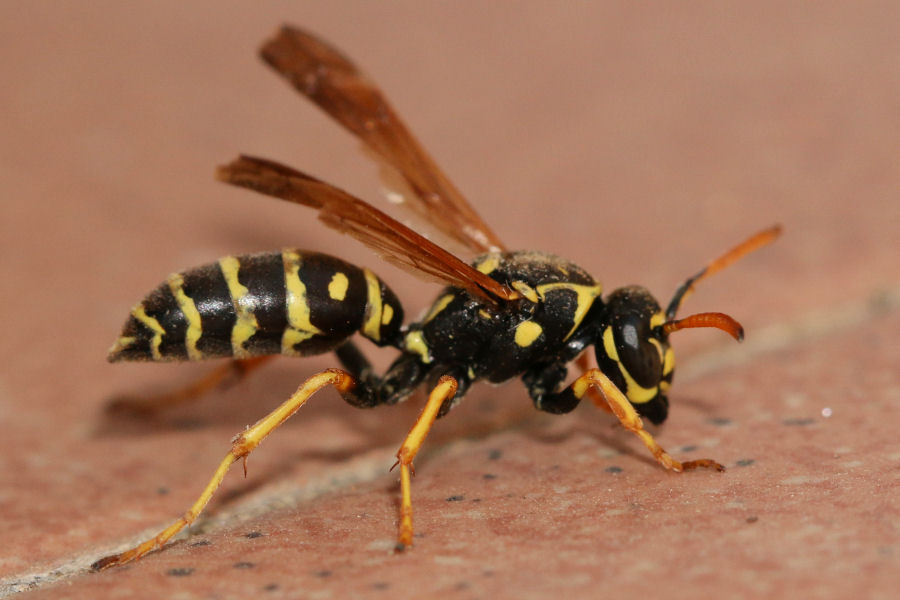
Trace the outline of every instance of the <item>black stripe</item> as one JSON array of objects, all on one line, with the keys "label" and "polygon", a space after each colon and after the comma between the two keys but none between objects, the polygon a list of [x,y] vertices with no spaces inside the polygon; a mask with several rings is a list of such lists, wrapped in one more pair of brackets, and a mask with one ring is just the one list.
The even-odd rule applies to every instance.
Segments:
[{"label": "black stripe", "polygon": [[[307,300],[310,310],[310,322],[323,332],[323,336],[335,340],[342,340],[359,330],[363,324],[368,296],[366,279],[361,269],[344,261],[331,256],[315,253],[303,254],[299,275],[307,290]],[[335,274],[341,272],[347,277],[348,286],[343,300],[332,300],[328,289]]]},{"label": "black stripe", "polygon": [[196,347],[205,357],[224,357],[232,355],[231,332],[236,320],[236,315],[226,281],[217,263],[196,268],[183,273],[183,289],[185,294],[193,300],[200,315],[202,332]]},{"label": "black stripe", "polygon": [[[187,321],[167,283],[164,283],[151,292],[142,302],[147,315],[156,319],[165,330],[159,350],[162,357],[170,359],[187,360],[187,352],[184,344],[187,327]],[[148,338],[152,339],[154,333],[142,324],[141,326],[147,329]]]},{"label": "black stripe", "polygon": [[281,350],[281,338],[288,324],[287,317],[283,259],[280,253],[255,254],[236,257],[240,264],[238,279],[249,291],[245,300],[250,305],[258,323],[258,331],[243,346],[254,355],[279,354]]}]

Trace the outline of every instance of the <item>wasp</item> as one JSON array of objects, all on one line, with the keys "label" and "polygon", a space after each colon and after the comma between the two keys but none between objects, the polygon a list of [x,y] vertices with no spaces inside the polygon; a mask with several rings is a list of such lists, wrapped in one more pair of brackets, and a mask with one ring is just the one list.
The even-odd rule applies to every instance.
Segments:
[{"label": "wasp", "polygon": [[[358,138],[397,177],[406,203],[432,226],[477,257],[469,264],[371,205],[323,181],[271,160],[243,155],[217,170],[218,180],[317,210],[321,222],[364,243],[386,260],[424,278],[446,285],[422,319],[405,325],[400,300],[375,273],[324,253],[293,248],[262,254],[223,257],[217,262],[172,275],[134,307],[108,355],[110,361],[193,361],[221,357],[232,359],[227,365],[165,401],[182,401],[215,386],[230,373],[245,374],[273,355],[308,356],[333,351],[342,367],[327,369],[308,378],[284,403],[233,439],[231,447],[200,496],[184,515],[157,535],[124,552],[100,559],[91,566],[97,571],[134,560],[159,547],[198,517],[233,463],[242,460],[321,389],[331,386],[352,406],[364,408],[401,403],[422,385],[430,389],[424,408],[397,452],[401,492],[397,550],[413,545],[412,463],[437,418],[449,413],[476,380],[497,383],[520,377],[537,409],[556,414],[571,412],[586,395],[613,414],[626,429],[639,437],[662,467],[678,472],[699,468],[725,469],[711,458],[681,462],[669,455],[643,426],[643,417],[656,425],[666,420],[675,361],[668,337],[679,329],[718,327],[740,341],[744,330],[734,318],[721,313],[699,313],[677,320],[676,313],[697,282],[778,237],[780,226],[765,229],[724,254],[682,284],[664,310],[646,289],[636,286],[620,288],[603,297],[601,284],[577,264],[543,251],[509,251],[406,128],[377,86],[338,50],[310,33],[286,25],[260,49],[263,60],[300,92]],[[400,354],[380,376],[351,338],[356,332],[378,346],[395,348]],[[580,373],[569,385],[565,384],[570,362]],[[593,345],[597,367],[591,368],[586,352]]]}]

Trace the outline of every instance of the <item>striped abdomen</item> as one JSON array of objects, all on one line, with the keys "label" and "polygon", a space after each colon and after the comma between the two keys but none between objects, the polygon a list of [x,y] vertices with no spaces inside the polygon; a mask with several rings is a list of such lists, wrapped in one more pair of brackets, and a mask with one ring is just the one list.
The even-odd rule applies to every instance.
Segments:
[{"label": "striped abdomen", "polygon": [[325,254],[287,249],[279,253],[224,257],[215,263],[172,275],[133,309],[120,337],[109,352],[109,360],[150,360],[154,361],[195,360],[218,357],[246,358],[270,354],[311,355],[332,350],[357,330],[380,345],[394,344],[403,319],[402,308],[392,291],[371,272]]}]

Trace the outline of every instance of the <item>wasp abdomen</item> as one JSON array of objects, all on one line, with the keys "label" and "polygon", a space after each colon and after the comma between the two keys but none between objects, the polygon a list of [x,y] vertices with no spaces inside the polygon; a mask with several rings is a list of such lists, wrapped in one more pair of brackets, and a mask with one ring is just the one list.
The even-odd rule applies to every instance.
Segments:
[{"label": "wasp abdomen", "polygon": [[325,254],[288,249],[278,253],[225,257],[215,263],[171,275],[133,309],[120,337],[109,352],[109,360],[148,360],[153,361],[196,360],[219,357],[247,358],[271,354],[310,355],[332,350],[358,330],[378,344],[392,343],[402,322],[402,310],[394,294],[371,272]]}]

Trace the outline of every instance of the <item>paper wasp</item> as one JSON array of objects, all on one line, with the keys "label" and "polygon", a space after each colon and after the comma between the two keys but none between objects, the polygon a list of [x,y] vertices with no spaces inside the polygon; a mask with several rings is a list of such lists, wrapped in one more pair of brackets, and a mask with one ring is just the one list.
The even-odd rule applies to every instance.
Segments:
[{"label": "paper wasp", "polygon": [[[703,313],[676,320],[678,308],[697,282],[774,239],[781,229],[775,226],[756,234],[685,281],[664,310],[645,288],[623,287],[602,298],[600,284],[583,269],[565,259],[540,251],[508,251],[413,137],[374,84],[334,47],[299,29],[284,27],[260,49],[262,58],[289,83],[356,136],[403,181],[405,200],[432,226],[479,257],[468,264],[362,200],[299,171],[268,160],[243,156],[216,171],[221,181],[315,209],[325,225],[358,239],[389,261],[417,275],[447,285],[422,320],[404,325],[402,305],[392,291],[372,272],[323,253],[294,249],[248,256],[228,256],[212,264],[174,274],[133,308],[108,360],[180,361],[227,357],[233,361],[174,398],[194,397],[232,372],[247,372],[271,355],[305,356],[334,351],[342,368],[327,369],[308,378],[286,402],[238,435],[206,488],[186,514],[156,536],[131,549],[93,563],[95,571],[133,560],[160,546],[196,519],[233,463],[246,458],[264,438],[298,410],[317,391],[332,385],[346,401],[358,408],[400,403],[422,384],[431,387],[425,407],[397,453],[402,485],[398,550],[411,546],[413,535],[410,482],[412,462],[435,420],[449,411],[478,379],[496,383],[520,377],[538,410],[567,414],[588,394],[640,438],[661,465],[676,472],[701,467],[724,469],[710,458],[681,463],[670,456],[642,426],[641,416],[658,425],[666,419],[675,359],[668,335],[685,328],[716,327],[741,340],[741,324],[723,313]],[[401,353],[382,376],[375,373],[366,357],[349,338],[356,332],[377,345],[394,347]],[[575,361],[581,374],[565,386],[568,364]],[[599,368],[589,368],[585,351],[593,345]]]}]

